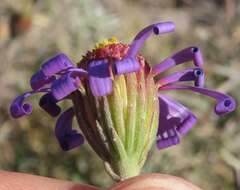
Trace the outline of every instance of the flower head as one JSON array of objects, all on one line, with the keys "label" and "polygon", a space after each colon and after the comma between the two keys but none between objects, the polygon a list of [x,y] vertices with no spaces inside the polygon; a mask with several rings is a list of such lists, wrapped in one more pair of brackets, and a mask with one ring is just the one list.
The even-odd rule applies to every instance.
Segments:
[{"label": "flower head", "polygon": [[[204,83],[203,60],[200,49],[196,47],[188,47],[174,54],[151,68],[147,61],[138,52],[147,38],[153,34],[162,35],[174,31],[175,26],[171,21],[150,25],[138,33],[130,45],[120,43],[115,37],[96,45],[94,49],[85,54],[76,67],[66,55],[62,53],[58,54],[44,62],[40,69],[32,76],[30,83],[32,90],[16,98],[10,106],[11,115],[15,118],[31,114],[32,106],[28,103],[24,103],[25,99],[36,93],[44,93],[39,102],[40,107],[53,117],[60,115],[56,124],[55,133],[58,141],[63,150],[69,150],[83,144],[85,138],[104,163],[107,171],[114,178],[118,180],[137,175],[145,162],[148,153],[154,141],[156,141],[157,147],[161,149],[178,144],[181,136],[185,135],[197,121],[196,116],[187,108],[178,102],[163,94],[164,91],[177,90],[188,90],[211,97],[216,100],[215,113],[221,116],[233,111],[237,107],[234,99],[228,95],[205,88]],[[165,77],[159,78],[160,74],[176,65],[183,64],[192,60],[195,66],[171,74]],[[73,106],[61,113],[61,109],[57,103],[66,99],[73,101]],[[72,129],[72,121],[75,115],[82,133]],[[192,85],[182,84],[193,81]]]}]

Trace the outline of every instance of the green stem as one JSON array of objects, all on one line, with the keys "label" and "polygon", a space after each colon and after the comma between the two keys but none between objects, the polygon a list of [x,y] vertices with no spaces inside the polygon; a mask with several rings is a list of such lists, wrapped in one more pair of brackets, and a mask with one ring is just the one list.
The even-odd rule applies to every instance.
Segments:
[{"label": "green stem", "polygon": [[141,166],[139,166],[137,160],[133,159],[132,159],[128,157],[127,159],[116,161],[111,162],[113,163],[104,163],[105,167],[106,170],[111,177],[116,181],[122,181],[128,178],[133,177],[139,175],[141,170]]}]

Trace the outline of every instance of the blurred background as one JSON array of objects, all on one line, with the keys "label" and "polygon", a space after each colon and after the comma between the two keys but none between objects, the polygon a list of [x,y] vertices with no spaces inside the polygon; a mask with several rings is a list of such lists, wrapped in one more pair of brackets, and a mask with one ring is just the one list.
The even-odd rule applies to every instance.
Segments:
[{"label": "blurred background", "polygon": [[[103,0],[0,0],[0,138],[0,169],[23,172],[77,181],[106,187],[113,183],[111,179],[105,172],[101,161],[86,143],[81,147],[68,152],[63,152],[59,147],[53,132],[55,121],[38,107],[38,96],[31,98],[35,111],[29,116],[16,120],[9,118],[8,109],[10,103],[16,95],[30,90],[29,81],[30,77],[39,67],[42,61],[60,51],[67,53],[74,62],[78,62],[85,53],[101,40],[114,36],[124,43],[129,43],[137,32],[145,26],[155,22],[170,20],[176,22],[176,33],[149,39],[143,48],[142,53],[150,63],[155,64],[176,51],[190,45],[196,45],[200,47],[205,59],[206,79],[206,86],[233,95],[239,102],[240,96],[240,2],[236,0],[203,0],[199,1],[189,0],[123,0],[119,1]],[[204,189],[222,189],[227,190],[240,189],[240,131],[239,124],[240,120],[239,109],[223,118],[218,117],[213,113],[214,101],[192,93],[180,92],[176,95],[171,91],[172,95],[191,108],[199,118],[198,123],[188,135],[182,139],[182,143],[178,146],[160,151],[153,147],[143,172],[160,172],[180,176],[200,186]]]}]

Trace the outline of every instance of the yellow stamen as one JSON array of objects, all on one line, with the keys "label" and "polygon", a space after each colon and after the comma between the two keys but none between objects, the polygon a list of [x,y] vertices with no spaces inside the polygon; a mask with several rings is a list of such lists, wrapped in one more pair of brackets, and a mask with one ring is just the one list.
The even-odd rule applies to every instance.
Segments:
[{"label": "yellow stamen", "polygon": [[106,39],[99,43],[97,43],[96,42],[95,49],[102,48],[108,45],[113,44],[119,43],[118,39],[115,37],[111,37],[113,38]]}]

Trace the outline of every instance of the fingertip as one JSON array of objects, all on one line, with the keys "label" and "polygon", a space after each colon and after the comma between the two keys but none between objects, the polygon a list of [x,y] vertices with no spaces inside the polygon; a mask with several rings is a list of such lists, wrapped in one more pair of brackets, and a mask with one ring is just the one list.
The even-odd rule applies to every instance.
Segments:
[{"label": "fingertip", "polygon": [[8,172],[4,171],[0,171],[0,177],[1,181],[0,186],[0,190],[23,190],[21,189],[28,190],[78,190],[100,190],[99,188],[88,185],[75,183],[67,181],[60,180],[44,177],[27,174],[22,173]]},{"label": "fingertip", "polygon": [[158,174],[152,173],[154,174],[147,174],[131,178],[121,182],[115,185],[109,189],[108,190],[157,190],[201,190],[200,188],[185,180],[181,178],[173,176],[162,174]]}]

